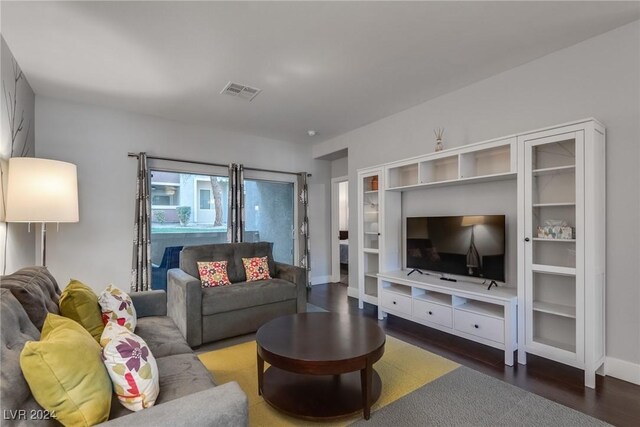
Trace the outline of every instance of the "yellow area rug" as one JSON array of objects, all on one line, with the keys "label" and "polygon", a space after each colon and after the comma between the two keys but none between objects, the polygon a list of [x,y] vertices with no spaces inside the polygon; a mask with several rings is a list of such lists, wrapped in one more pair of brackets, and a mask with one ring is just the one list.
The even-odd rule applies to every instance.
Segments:
[{"label": "yellow area rug", "polygon": [[[288,416],[277,411],[264,401],[257,393],[256,342],[253,341],[202,354],[198,356],[219,384],[236,380],[248,397],[249,407],[249,426],[288,426],[317,425],[344,426],[362,418],[362,414],[326,422],[306,421]],[[457,368],[459,364],[387,335],[384,355],[374,366],[382,380],[382,394],[372,407],[372,413],[381,408]]]}]

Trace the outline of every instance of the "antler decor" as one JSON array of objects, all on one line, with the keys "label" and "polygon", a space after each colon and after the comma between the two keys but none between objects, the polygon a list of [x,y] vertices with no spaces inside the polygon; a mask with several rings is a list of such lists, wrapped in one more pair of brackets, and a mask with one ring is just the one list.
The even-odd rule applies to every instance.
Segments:
[{"label": "antler decor", "polygon": [[440,127],[433,130],[436,137],[436,143],[435,150],[436,152],[441,151],[444,149],[442,142],[442,137],[444,133],[445,129]]}]

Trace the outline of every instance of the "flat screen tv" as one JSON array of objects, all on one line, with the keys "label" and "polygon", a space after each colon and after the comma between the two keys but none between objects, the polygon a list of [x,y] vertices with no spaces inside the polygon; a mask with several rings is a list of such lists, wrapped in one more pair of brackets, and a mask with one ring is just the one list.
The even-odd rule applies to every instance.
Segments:
[{"label": "flat screen tv", "polygon": [[410,269],[417,269],[461,276],[467,276],[505,282],[505,215],[470,215],[461,216],[406,217],[406,267]]}]

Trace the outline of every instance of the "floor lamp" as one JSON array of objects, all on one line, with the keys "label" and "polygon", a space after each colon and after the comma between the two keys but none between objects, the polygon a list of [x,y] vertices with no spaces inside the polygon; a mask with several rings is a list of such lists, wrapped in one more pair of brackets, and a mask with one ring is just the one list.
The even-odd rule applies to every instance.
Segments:
[{"label": "floor lamp", "polygon": [[6,222],[41,223],[41,265],[46,266],[46,223],[79,222],[77,180],[77,170],[74,164],[54,160],[26,157],[17,157],[9,159],[6,208]]}]

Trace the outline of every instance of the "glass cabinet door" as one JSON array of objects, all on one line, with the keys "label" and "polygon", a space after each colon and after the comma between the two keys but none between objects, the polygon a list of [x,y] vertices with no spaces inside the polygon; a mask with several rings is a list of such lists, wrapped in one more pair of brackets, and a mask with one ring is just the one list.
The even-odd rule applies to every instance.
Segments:
[{"label": "glass cabinet door", "polygon": [[377,304],[377,295],[378,285],[376,276],[380,269],[380,237],[381,217],[380,212],[382,192],[381,171],[374,171],[360,175],[359,196],[359,208],[360,220],[359,231],[360,251],[359,258],[360,262],[359,283],[359,305],[361,309],[363,302]]},{"label": "glass cabinet door", "polygon": [[581,348],[582,338],[576,327],[576,319],[582,316],[583,291],[577,284],[582,283],[577,273],[582,271],[583,195],[579,190],[583,185],[583,131],[578,131],[525,141],[525,261],[526,281],[527,345],[549,347],[566,356],[576,357],[576,349]]},{"label": "glass cabinet door", "polygon": [[364,249],[370,249],[375,250],[379,249],[379,192],[378,188],[379,178],[377,174],[363,178],[363,205],[362,209],[363,215],[363,234],[362,239]]}]

